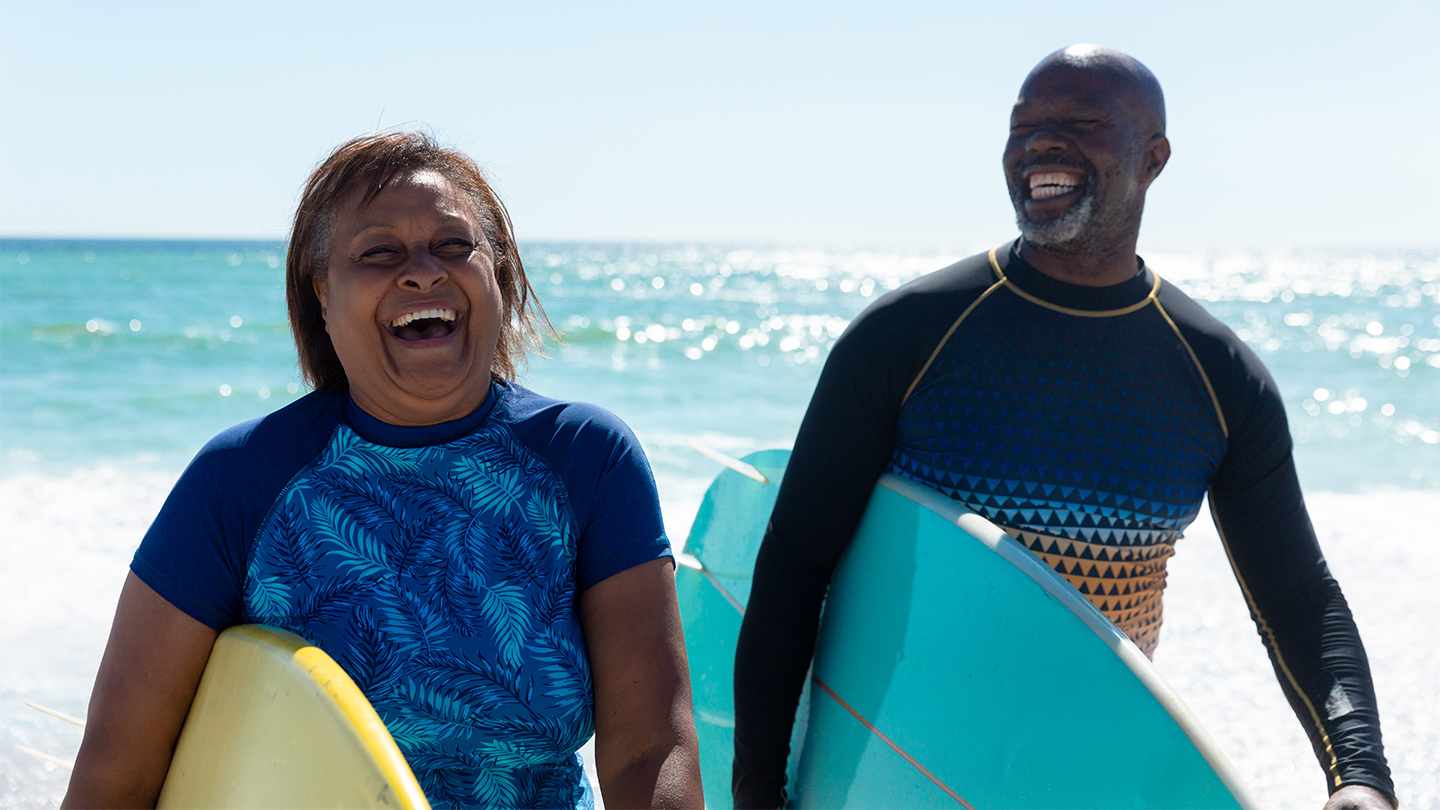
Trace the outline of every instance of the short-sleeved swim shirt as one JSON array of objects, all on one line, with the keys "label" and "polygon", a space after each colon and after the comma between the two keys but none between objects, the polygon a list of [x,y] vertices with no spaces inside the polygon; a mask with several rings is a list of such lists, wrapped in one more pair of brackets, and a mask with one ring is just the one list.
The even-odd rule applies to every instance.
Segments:
[{"label": "short-sleeved swim shirt", "polygon": [[670,554],[652,474],[638,442],[621,420],[596,406],[548,399],[511,383],[495,383],[481,408],[457,421],[422,427],[390,426],[361,411],[346,394],[312,394],[268,416],[232,428],[209,442],[180,478],[131,563],[136,575],[177,608],[214,629],[255,622],[291,630],[325,650],[352,676],[386,723],[434,806],[588,807],[592,796],[575,751],[593,732],[593,695],[576,604],[577,594],[616,573]]}]

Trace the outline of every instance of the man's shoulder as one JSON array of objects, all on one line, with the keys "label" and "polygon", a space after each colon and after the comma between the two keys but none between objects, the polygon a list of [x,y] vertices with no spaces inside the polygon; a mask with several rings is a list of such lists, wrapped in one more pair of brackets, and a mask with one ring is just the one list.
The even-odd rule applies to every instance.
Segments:
[{"label": "man's shoulder", "polygon": [[1172,321],[1202,370],[1225,420],[1233,445],[1237,433],[1285,434],[1284,441],[1288,448],[1288,436],[1283,405],[1277,385],[1257,353],[1231,329],[1182,291],[1167,281],[1163,281],[1156,299]]},{"label": "man's shoulder", "polygon": [[960,315],[996,281],[987,254],[977,254],[915,279],[883,295],[855,317],[832,349],[825,368],[856,369],[868,377],[880,370],[898,375],[906,384]]},{"label": "man's shoulder", "polygon": [[994,284],[997,279],[991,266],[988,253],[979,253],[960,260],[940,269],[927,273],[908,282],[881,297],[869,309],[876,309],[898,306],[904,307],[924,306],[939,299],[978,294]]},{"label": "man's shoulder", "polygon": [[866,325],[870,328],[891,324],[912,328],[930,321],[943,321],[946,328],[963,309],[966,302],[977,297],[996,282],[987,253],[980,253],[918,277],[883,295],[861,312],[852,323],[852,327]]},{"label": "man's shoulder", "polygon": [[1162,279],[1157,296],[1157,300],[1202,364],[1211,368],[1240,366],[1249,374],[1264,373],[1263,363],[1253,350],[1229,327],[1171,282]]}]

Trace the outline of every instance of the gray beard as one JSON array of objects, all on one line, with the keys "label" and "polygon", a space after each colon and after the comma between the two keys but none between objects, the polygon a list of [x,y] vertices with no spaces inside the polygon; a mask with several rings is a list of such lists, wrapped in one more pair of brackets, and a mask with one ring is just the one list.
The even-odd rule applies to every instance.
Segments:
[{"label": "gray beard", "polygon": [[1100,253],[1113,247],[1117,235],[1128,227],[1127,217],[1124,212],[1097,202],[1093,180],[1087,184],[1080,201],[1059,216],[1052,219],[1036,220],[1028,217],[1018,189],[1011,190],[1017,225],[1024,239],[1033,244],[1056,252],[1076,255]]},{"label": "gray beard", "polygon": [[1058,217],[1046,220],[1033,220],[1026,215],[1022,201],[1016,205],[1016,221],[1023,238],[1030,243],[1067,252],[1082,252],[1094,238],[1093,229],[1089,228],[1094,218],[1094,192],[1088,189],[1081,200]]}]

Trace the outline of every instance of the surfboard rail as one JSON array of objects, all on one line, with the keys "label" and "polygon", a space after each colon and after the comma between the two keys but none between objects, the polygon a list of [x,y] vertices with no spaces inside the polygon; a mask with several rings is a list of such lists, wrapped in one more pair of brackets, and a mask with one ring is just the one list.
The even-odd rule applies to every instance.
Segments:
[{"label": "surfboard rail", "polygon": [[429,805],[409,766],[380,717],[351,678],[328,654],[293,633],[260,625],[244,625],[227,629],[219,635],[182,731],[157,808],[326,807],[397,808],[401,810],[429,810]]},{"label": "surfboard rail", "polygon": [[1127,635],[1057,572],[997,525],[937,491],[911,480],[886,472],[876,484],[910,500],[955,525],[1011,563],[1067,608],[1101,639],[1148,689],[1176,723],[1195,744],[1200,753],[1243,808],[1259,808],[1258,803],[1230,761],[1170,684]]},{"label": "surfboard rail", "polygon": [[[815,660],[796,721],[789,772],[794,806],[867,806],[879,800],[890,806],[1062,806],[1131,806],[1258,807],[1241,778],[1180,698],[1133,642],[1054,570],[994,524],[927,486],[887,473],[878,484],[847,559],[862,546],[868,549],[848,568],[843,558],[825,608]],[[707,797],[728,796],[733,727],[730,672],[736,636],[749,594],[749,571],[789,455],[784,451],[762,451],[743,460],[764,472],[764,479],[722,470],[706,494],[676,575],[691,661],[692,683]],[[1096,717],[1125,718],[1104,739],[1134,741],[1145,751],[1118,789],[1108,788],[1112,768],[1095,759],[1095,772],[1067,771],[1091,786],[1076,792],[1063,777],[1044,776],[1033,761],[1016,770],[1016,756],[1037,756],[1041,737],[1050,751],[1084,750],[1065,741],[1074,717],[1047,731],[1043,708],[1065,692],[1012,693],[1003,703],[975,705],[952,675],[969,667],[956,651],[988,615],[1006,640],[968,656],[1023,654],[1006,672],[1040,674],[1037,689],[1054,666],[1082,667],[1087,683],[1112,683],[1121,691],[1094,693]],[[1032,619],[996,612],[990,596],[970,594],[956,602],[956,578],[933,573],[966,569],[974,565],[967,589],[1011,593]],[[983,720],[960,713],[936,727],[925,705],[948,717],[957,710],[999,715]],[[928,594],[911,606],[908,576],[926,571],[913,585]],[[1030,628],[1043,628],[1050,640],[1027,643]],[[1005,749],[990,748],[987,733],[1008,740]],[[1058,641],[1049,664],[1035,654]],[[911,696],[896,705],[891,683]],[[969,711],[946,705],[960,698],[971,701]],[[1013,789],[1015,778],[1039,791]],[[907,552],[891,542],[917,544]],[[889,585],[873,580],[882,569]],[[967,676],[986,678],[983,667]],[[911,614],[922,624],[905,625]]]}]

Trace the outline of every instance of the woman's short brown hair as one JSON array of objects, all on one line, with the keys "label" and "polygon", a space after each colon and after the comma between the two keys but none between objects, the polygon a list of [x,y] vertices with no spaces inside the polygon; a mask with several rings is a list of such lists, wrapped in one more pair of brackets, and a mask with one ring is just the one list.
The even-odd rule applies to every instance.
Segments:
[{"label": "woman's short brown hair", "polygon": [[302,375],[317,391],[344,391],[347,377],[327,333],[314,281],[324,281],[339,207],[356,190],[363,189],[362,205],[368,203],[391,181],[421,171],[437,171],[467,195],[493,253],[495,273],[502,300],[502,324],[491,370],[493,380],[513,380],[528,351],[541,345],[541,333],[551,330],[525,273],[507,212],[477,164],[463,153],[441,147],[431,136],[415,132],[395,132],[357,137],[337,147],[308,178],[295,215],[286,262],[286,297],[291,329],[297,347]]}]

